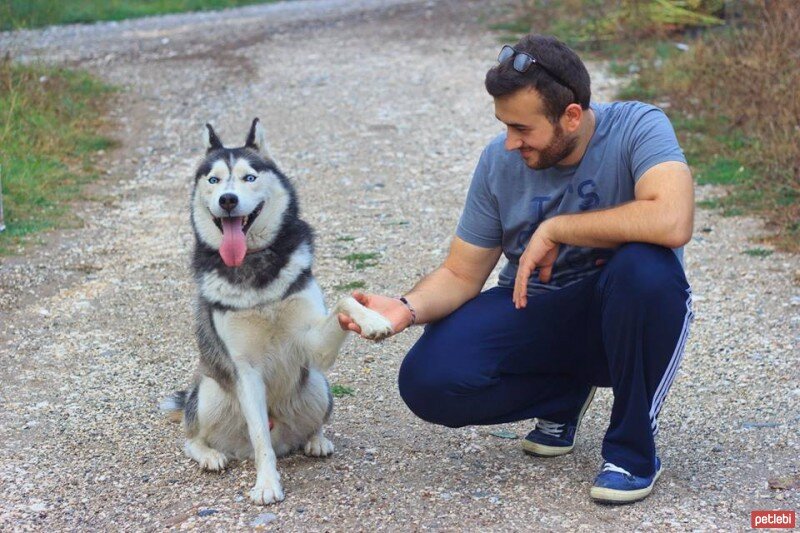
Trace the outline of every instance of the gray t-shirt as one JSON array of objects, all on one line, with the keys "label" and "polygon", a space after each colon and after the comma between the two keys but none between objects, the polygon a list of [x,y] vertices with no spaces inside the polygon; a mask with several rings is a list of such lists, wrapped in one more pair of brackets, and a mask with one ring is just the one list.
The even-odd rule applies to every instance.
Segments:
[{"label": "gray t-shirt", "polygon": [[[541,221],[561,214],[585,212],[611,207],[634,199],[634,187],[643,174],[654,165],[669,161],[686,162],[668,118],[658,107],[638,102],[618,102],[609,104],[590,104],[596,116],[595,131],[580,163],[574,166],[535,170],[528,167],[517,150],[509,151],[504,149],[505,134],[498,135],[484,150],[475,171],[456,233],[464,241],[480,247],[493,248],[501,245],[509,263],[501,270],[498,285],[513,288],[519,260],[531,236]],[[529,279],[528,294],[561,288],[597,271],[596,260],[610,258],[614,250],[561,245],[550,283],[541,284],[536,271]],[[682,247],[674,250],[682,263]]]}]

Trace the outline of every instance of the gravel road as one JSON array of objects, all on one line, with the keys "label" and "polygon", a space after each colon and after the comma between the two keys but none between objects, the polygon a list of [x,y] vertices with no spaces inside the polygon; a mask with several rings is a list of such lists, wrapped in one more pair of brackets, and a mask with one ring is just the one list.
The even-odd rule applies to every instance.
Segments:
[{"label": "gravel road", "polygon": [[[181,429],[158,414],[157,401],[173,389],[186,387],[196,366],[191,313],[194,286],[187,268],[192,237],[188,221],[189,182],[201,153],[202,123],[211,120],[226,143],[242,144],[251,119],[258,115],[266,125],[273,152],[299,189],[304,217],[318,230],[316,272],[330,303],[343,295],[342,285],[362,281],[368,290],[392,295],[405,290],[444,258],[481,147],[501,129],[481,82],[500,45],[487,23],[504,6],[500,1],[318,0],[242,8],[217,14],[194,14],[0,34],[0,48],[25,61],[41,59],[85,67],[121,88],[108,127],[123,146],[97,158],[106,178],[92,188],[92,199],[75,208],[85,227],[48,236],[22,256],[0,259],[0,530],[161,530],[167,528],[222,530],[261,528],[284,531],[535,530],[745,530],[755,509],[798,509],[800,490],[770,489],[769,479],[800,480],[800,258],[776,252],[766,257],[748,255],[765,232],[760,222],[700,209],[686,256],[697,316],[680,373],[663,410],[658,446],[666,470],[649,500],[623,508],[593,505],[587,494],[600,462],[600,444],[610,413],[611,392],[603,389],[587,415],[575,453],[548,461],[524,456],[517,441],[492,435],[499,430],[525,435],[531,423],[457,429],[437,428],[414,418],[398,396],[395,379],[401,359],[421,331],[414,329],[380,344],[351,339],[329,378],[354,392],[338,399],[328,434],[338,451],[326,461],[295,455],[278,461],[286,490],[285,502],[259,509],[245,497],[255,477],[253,462],[235,463],[221,474],[204,473],[181,453]],[[590,64],[596,100],[609,100],[617,83],[600,64]],[[361,269],[342,258],[353,253],[376,254],[375,265]],[[698,188],[700,199],[722,193],[718,189]]]}]

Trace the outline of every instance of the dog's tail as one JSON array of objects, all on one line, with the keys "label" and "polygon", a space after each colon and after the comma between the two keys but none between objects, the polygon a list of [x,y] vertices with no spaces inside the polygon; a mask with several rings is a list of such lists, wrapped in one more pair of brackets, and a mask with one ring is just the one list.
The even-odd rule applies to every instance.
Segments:
[{"label": "dog's tail", "polygon": [[167,415],[170,420],[177,423],[182,421],[184,411],[186,402],[187,391],[184,390],[176,391],[168,397],[161,401],[158,408]]}]

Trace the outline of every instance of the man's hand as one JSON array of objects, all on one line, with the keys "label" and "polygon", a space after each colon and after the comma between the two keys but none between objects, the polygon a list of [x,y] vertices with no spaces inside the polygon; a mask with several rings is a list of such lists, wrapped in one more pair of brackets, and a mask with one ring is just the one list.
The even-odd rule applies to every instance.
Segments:
[{"label": "man's hand", "polygon": [[539,268],[539,280],[543,283],[548,283],[551,278],[553,265],[557,258],[560,244],[552,240],[548,230],[549,226],[545,220],[538,228],[531,238],[519,262],[515,283],[513,298],[516,309],[524,308],[527,304],[527,285],[529,277],[535,269]]},{"label": "man's hand", "polygon": [[[385,317],[391,323],[393,335],[407,328],[411,323],[412,319],[410,310],[402,302],[395,298],[372,294],[367,294],[356,291],[351,294],[359,303]],[[362,333],[360,328],[351,318],[344,314],[340,313],[337,317],[341,328],[345,330],[353,331],[360,335]]]}]

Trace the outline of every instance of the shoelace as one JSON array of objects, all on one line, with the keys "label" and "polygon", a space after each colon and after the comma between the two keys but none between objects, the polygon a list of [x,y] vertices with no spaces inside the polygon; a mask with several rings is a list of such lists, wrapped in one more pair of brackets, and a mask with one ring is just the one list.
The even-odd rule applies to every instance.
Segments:
[{"label": "shoelace", "polygon": [[561,437],[562,429],[565,425],[564,423],[558,423],[545,420],[537,419],[536,429],[549,436],[557,438]]},{"label": "shoelace", "polygon": [[602,467],[602,472],[608,471],[613,472],[620,473],[628,477],[634,477],[628,471],[609,462],[605,462]]}]

